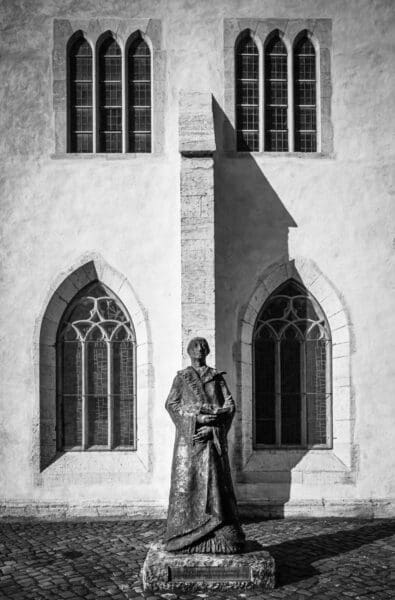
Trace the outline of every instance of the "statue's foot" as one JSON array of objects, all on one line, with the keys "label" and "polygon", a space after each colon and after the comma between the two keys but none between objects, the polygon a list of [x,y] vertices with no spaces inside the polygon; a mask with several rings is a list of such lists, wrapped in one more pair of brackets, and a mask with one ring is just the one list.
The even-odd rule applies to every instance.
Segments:
[{"label": "statue's foot", "polygon": [[182,552],[193,553],[233,554],[240,553],[243,549],[245,541],[245,537],[241,527],[237,524],[229,524],[221,526],[206,536],[182,550]]}]

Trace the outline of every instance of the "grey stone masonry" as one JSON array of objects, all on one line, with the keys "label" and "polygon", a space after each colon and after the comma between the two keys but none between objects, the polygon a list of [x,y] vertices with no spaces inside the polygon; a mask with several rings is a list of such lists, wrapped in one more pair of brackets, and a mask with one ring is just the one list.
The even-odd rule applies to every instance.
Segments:
[{"label": "grey stone masonry", "polygon": [[184,364],[188,363],[186,348],[190,339],[195,336],[201,336],[207,339],[211,350],[210,363],[215,365],[215,300],[214,259],[214,185],[213,154],[215,147],[211,97],[210,93],[181,93],[179,125],[181,161],[180,190],[181,214],[182,337]]}]

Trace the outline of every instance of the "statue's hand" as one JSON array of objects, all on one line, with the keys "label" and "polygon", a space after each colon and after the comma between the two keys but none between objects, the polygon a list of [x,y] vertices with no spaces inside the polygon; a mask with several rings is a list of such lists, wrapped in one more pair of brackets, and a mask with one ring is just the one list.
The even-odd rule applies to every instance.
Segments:
[{"label": "statue's hand", "polygon": [[217,420],[217,416],[213,414],[198,414],[196,418],[197,423],[203,425],[214,425]]},{"label": "statue's hand", "polygon": [[204,426],[200,428],[199,428],[197,432],[193,437],[193,441],[196,442],[203,442],[212,439],[212,428],[209,426]]}]

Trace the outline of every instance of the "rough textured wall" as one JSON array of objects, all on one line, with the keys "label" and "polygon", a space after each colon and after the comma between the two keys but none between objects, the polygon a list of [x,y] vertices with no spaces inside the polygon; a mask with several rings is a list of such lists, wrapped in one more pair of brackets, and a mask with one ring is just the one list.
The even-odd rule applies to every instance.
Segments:
[{"label": "rough textured wall", "polygon": [[[355,411],[356,484],[350,488],[350,498],[393,498],[392,430],[389,425],[393,410],[391,384],[394,373],[394,337],[391,330],[393,299],[393,206],[390,193],[393,184],[392,99],[394,95],[392,72],[394,17],[392,1],[339,2],[279,0],[231,2],[147,1],[142,2],[44,1],[5,1],[0,4],[2,101],[0,147],[3,165],[1,180],[2,274],[2,311],[1,488],[4,500],[89,503],[103,499],[110,504],[122,502],[164,502],[167,497],[173,430],[163,405],[173,374],[181,365],[181,332],[178,113],[178,90],[210,90],[223,108],[223,18],[332,18],[333,49],[332,53],[334,157],[322,159],[260,156],[238,160],[224,157],[216,167],[217,367],[227,370],[231,388],[236,386],[234,347],[237,337],[237,316],[267,265],[294,255],[311,257],[341,294],[353,325],[352,381]],[[60,275],[91,252],[99,252],[109,264],[127,277],[149,317],[152,338],[155,385],[153,429],[153,469],[150,481],[144,485],[124,484],[114,484],[104,478],[100,484],[90,483],[86,473],[68,487],[35,486],[33,476],[33,416],[37,401],[33,343],[36,320],[43,310],[48,291]],[[54,159],[54,126],[51,67],[53,18],[93,18],[97,16],[119,18],[151,17],[162,21],[164,50],[167,54],[167,76],[165,90],[165,152],[160,156],[130,158]],[[329,491],[324,482],[304,496],[325,496]]]},{"label": "rough textured wall", "polygon": [[[351,390],[353,413],[353,464],[348,485],[341,476],[334,487],[329,484],[328,474],[316,472],[315,481],[304,479],[291,483],[292,474],[273,453],[267,453],[266,464],[289,472],[287,494],[292,498],[383,498],[394,497],[393,481],[388,474],[393,471],[392,430],[388,423],[393,414],[392,392],[394,343],[391,328],[394,282],[393,209],[393,169],[394,151],[390,123],[394,124],[389,97],[395,92],[391,74],[391,39],[394,29],[394,17],[390,3],[329,4],[313,11],[314,15],[332,18],[333,47],[332,54],[332,120],[334,128],[334,156],[329,158],[277,157],[264,155],[246,156],[244,160],[223,155],[217,157],[215,174],[216,206],[216,300],[217,365],[231,373],[231,385],[234,390],[238,382],[235,366],[239,340],[239,317],[258,283],[270,265],[283,263],[296,257],[312,259],[340,296],[351,326]],[[280,474],[276,473],[262,485],[248,488],[248,493],[274,499],[282,495],[284,486],[270,483]],[[275,17],[294,16],[298,9],[289,12],[278,3]],[[227,115],[218,115],[225,120],[225,134]],[[238,398],[242,402],[242,389]]]}]

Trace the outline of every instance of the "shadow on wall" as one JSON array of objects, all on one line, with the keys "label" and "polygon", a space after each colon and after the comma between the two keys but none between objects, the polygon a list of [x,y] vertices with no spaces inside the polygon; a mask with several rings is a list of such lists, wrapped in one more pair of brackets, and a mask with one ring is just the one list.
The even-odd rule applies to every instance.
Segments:
[{"label": "shadow on wall", "polygon": [[[291,471],[306,454],[306,450],[294,451],[286,454],[286,467],[283,460],[277,469],[274,461],[280,462],[273,451],[267,451],[267,461],[272,463],[262,480],[262,472],[241,473],[241,449],[242,440],[240,419],[242,396],[241,390],[237,390],[238,381],[235,370],[240,345],[238,341],[238,317],[242,305],[246,302],[251,291],[255,287],[262,272],[268,265],[289,260],[288,239],[289,228],[297,225],[250,152],[237,153],[224,151],[224,148],[235,147],[236,131],[217,102],[213,97],[213,113],[216,147],[214,167],[215,221],[216,356],[217,367],[226,371],[229,384],[238,400],[239,420],[234,425],[235,440],[232,458],[238,472],[238,483],[248,483],[269,484],[276,499],[274,516],[282,517],[284,513],[283,506],[290,499]],[[265,491],[262,487],[258,498],[266,503],[271,500],[265,496]],[[248,501],[258,500],[249,497]]]}]

